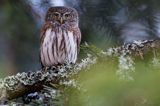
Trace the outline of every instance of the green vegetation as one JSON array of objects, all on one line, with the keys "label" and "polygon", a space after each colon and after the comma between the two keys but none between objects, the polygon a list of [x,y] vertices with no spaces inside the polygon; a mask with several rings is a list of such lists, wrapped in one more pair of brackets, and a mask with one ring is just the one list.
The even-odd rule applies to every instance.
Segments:
[{"label": "green vegetation", "polygon": [[160,77],[160,71],[157,67],[156,69],[146,64],[144,66],[144,62],[139,62],[135,65],[137,66],[135,70],[131,75],[132,76],[134,80],[130,81],[126,80],[120,80],[118,75],[117,77],[116,73],[117,67],[115,61],[110,60],[106,59],[103,59],[95,65],[93,66],[88,70],[80,73],[78,77],[76,78],[79,83],[81,86],[81,90],[79,90],[68,88],[66,91],[67,97],[69,94],[68,102],[68,106],[159,106],[160,104],[159,100],[160,98],[159,91],[160,93],[160,87],[159,83]]}]

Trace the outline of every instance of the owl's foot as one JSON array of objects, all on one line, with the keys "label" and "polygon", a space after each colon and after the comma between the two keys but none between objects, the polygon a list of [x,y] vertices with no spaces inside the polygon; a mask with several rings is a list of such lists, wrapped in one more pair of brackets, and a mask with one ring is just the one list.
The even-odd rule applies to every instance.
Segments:
[{"label": "owl's foot", "polygon": [[57,72],[56,69],[59,67],[55,66],[51,66],[49,67],[45,67],[41,70],[47,71],[51,70]]},{"label": "owl's foot", "polygon": [[44,67],[43,70],[46,71],[50,69],[50,67]]}]

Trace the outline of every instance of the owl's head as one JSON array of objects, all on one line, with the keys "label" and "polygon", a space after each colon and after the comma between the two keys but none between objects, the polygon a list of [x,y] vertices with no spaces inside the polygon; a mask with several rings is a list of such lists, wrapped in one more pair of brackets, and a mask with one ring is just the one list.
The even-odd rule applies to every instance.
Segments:
[{"label": "owl's head", "polygon": [[53,7],[49,8],[49,9],[46,15],[45,21],[48,22],[48,21],[59,24],[60,25],[67,24],[71,24],[73,26],[78,25],[78,20],[79,22],[78,15],[77,11],[73,8],[69,7],[65,7],[61,6],[62,7]]}]

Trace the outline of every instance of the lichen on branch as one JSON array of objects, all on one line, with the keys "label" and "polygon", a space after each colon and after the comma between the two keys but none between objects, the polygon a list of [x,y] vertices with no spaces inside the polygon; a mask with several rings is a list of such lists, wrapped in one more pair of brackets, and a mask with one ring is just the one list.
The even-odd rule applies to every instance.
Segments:
[{"label": "lichen on branch", "polygon": [[6,77],[6,78],[0,80],[0,100],[7,99],[9,100],[17,98],[24,95],[25,94],[35,91],[38,91],[43,89],[43,85],[47,85],[50,83],[55,84],[59,84],[59,82],[63,82],[65,78],[66,79],[76,74],[80,71],[89,67],[90,65],[95,64],[96,60],[97,59],[90,54],[88,54],[88,56],[84,59],[81,60],[81,62],[77,63],[74,65],[69,64],[60,66],[56,68],[52,69],[42,69],[34,72],[28,72],[18,73],[15,75]]},{"label": "lichen on branch", "polygon": [[[1,101],[6,100],[10,100],[21,97],[22,96],[31,92],[39,91],[45,88],[44,87],[44,86],[52,84],[56,84],[58,85],[62,84],[67,85],[75,85],[71,81],[67,82],[67,78],[68,79],[72,78],[72,76],[76,75],[80,72],[89,68],[91,65],[96,64],[97,60],[101,58],[107,58],[109,57],[111,59],[116,57],[118,60],[118,68],[116,73],[123,78],[127,78],[125,77],[128,76],[130,72],[134,72],[134,60],[135,58],[139,58],[143,60],[145,54],[150,52],[151,53],[156,54],[154,51],[158,50],[160,47],[160,41],[158,40],[145,40],[143,41],[136,41],[132,43],[128,44],[124,44],[121,46],[116,47],[107,49],[106,51],[101,51],[103,50],[99,49],[92,45],[82,45],[81,48],[81,54],[85,54],[81,60],[75,64],[74,65],[70,64],[63,65],[56,68],[41,69],[36,71],[28,72],[18,73],[15,75],[6,77],[6,78],[0,80],[0,99]],[[128,78],[132,79],[131,77],[126,77]]]}]

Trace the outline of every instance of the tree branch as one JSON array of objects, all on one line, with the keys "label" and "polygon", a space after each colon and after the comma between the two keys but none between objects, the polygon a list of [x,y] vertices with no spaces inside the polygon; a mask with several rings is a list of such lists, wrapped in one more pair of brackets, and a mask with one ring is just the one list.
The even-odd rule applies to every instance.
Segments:
[{"label": "tree branch", "polygon": [[39,91],[43,89],[43,85],[47,85],[51,83],[54,84],[59,84],[59,82],[72,76],[76,74],[81,70],[85,69],[96,62],[96,58],[95,58],[90,55],[88,55],[88,57],[84,59],[81,60],[81,62],[74,65],[66,65],[58,67],[59,68],[50,69],[44,70],[46,69],[42,69],[35,72],[28,72],[18,73],[17,75],[9,76],[0,81],[0,99],[1,101],[5,99],[9,100],[17,98],[34,91]]},{"label": "tree branch", "polygon": [[153,52],[155,50],[159,50],[160,48],[160,40],[136,40],[138,41],[134,41],[133,43],[122,44],[124,45],[115,48],[111,48],[107,49],[106,53],[104,53],[108,56],[118,56],[123,55],[127,56],[127,55],[135,57],[140,56],[141,59],[143,59],[143,55],[147,54],[148,53]]},{"label": "tree branch", "polygon": [[160,41],[158,40],[147,40],[145,41],[136,41],[130,44],[125,44],[121,46],[114,48],[110,48],[105,51],[100,50],[93,46],[89,46],[87,45],[80,47],[83,49],[84,53],[88,53],[87,57],[86,57],[80,61],[82,62],[77,63],[74,65],[69,65],[71,64],[61,66],[57,68],[44,70],[46,69],[41,69],[37,71],[33,72],[28,72],[18,73],[15,75],[6,77],[6,78],[0,80],[0,101],[3,101],[4,99],[11,100],[17,98],[34,91],[39,91],[43,89],[44,87],[44,85],[49,85],[50,83],[55,84],[60,84],[60,82],[66,79],[78,74],[81,71],[90,67],[90,65],[92,65],[96,63],[97,58],[104,57],[111,57],[115,56],[118,57],[123,55],[124,56],[140,56],[140,58],[143,58],[143,54],[145,54],[154,50],[156,50],[160,48]]}]

